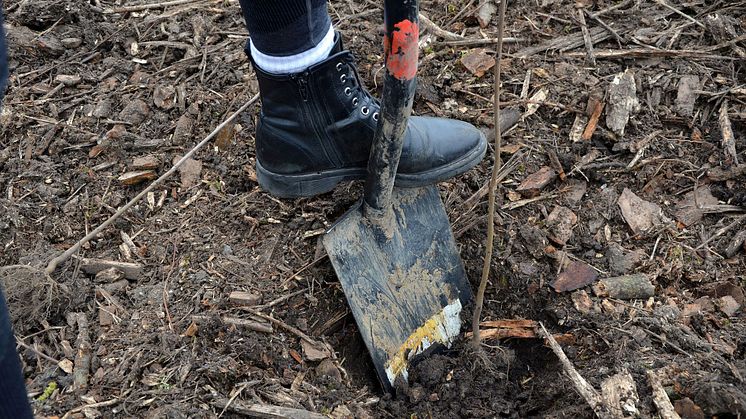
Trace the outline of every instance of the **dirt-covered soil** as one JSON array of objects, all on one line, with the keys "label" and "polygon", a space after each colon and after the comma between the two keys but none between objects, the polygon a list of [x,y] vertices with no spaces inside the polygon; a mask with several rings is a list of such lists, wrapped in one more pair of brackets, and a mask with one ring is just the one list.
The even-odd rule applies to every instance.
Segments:
[{"label": "dirt-covered soil", "polygon": [[[501,102],[506,115],[520,117],[502,140],[503,177],[498,194],[495,251],[483,316],[485,320],[525,319],[540,322],[558,337],[571,364],[599,393],[606,379],[628,372],[638,397],[623,397],[624,417],[663,417],[650,384],[658,381],[681,418],[746,416],[745,218],[746,1],[584,1],[546,0],[508,3]],[[33,408],[40,417],[238,417],[257,405],[295,408],[335,417],[593,417],[593,410],[577,391],[557,357],[539,338],[519,337],[516,329],[484,330],[483,354],[476,353],[464,336],[452,350],[420,361],[395,397],[383,394],[319,238],[358,198],[361,184],[348,184],[315,199],[277,200],[259,189],[254,170],[254,134],[258,104],[245,111],[175,175],[158,187],[48,277],[23,267],[2,270]],[[203,0],[129,9],[130,3],[65,0],[5,0],[12,74],[0,121],[0,265],[42,267],[122,207],[258,91],[243,49],[247,37],[237,0]],[[490,0],[422,1],[421,9],[434,25],[423,25],[420,74],[415,113],[468,120],[491,135],[496,4]],[[488,182],[496,151],[492,147],[480,167],[439,187],[471,282],[476,290],[484,255]],[[381,2],[331,1],[329,10],[348,47],[355,52],[366,86],[381,94]],[[130,263],[131,271],[101,270],[90,259]],[[240,305],[228,297],[244,291]],[[609,284],[628,287],[618,294]]]}]

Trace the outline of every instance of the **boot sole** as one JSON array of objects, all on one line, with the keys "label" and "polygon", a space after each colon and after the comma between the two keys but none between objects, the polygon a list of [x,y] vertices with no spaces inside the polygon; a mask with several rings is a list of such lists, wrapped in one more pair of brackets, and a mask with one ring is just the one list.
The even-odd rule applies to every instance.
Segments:
[{"label": "boot sole", "polygon": [[[257,179],[261,188],[279,198],[295,198],[310,197],[332,191],[340,182],[359,180],[366,178],[366,168],[333,169],[310,173],[292,175],[275,173],[264,168],[257,159],[256,164]],[[478,164],[483,158],[486,153],[487,147],[486,139],[483,135],[478,145],[461,158],[448,164],[417,173],[396,174],[395,184],[397,187],[408,188],[421,187],[441,182],[466,172]]]}]

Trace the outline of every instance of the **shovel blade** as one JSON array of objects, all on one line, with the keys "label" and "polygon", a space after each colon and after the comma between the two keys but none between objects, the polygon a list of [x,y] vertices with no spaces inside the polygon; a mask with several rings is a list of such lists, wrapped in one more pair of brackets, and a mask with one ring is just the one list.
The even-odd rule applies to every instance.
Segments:
[{"label": "shovel blade", "polygon": [[415,356],[432,347],[449,347],[460,331],[462,309],[471,301],[472,295],[443,204],[436,186],[422,188],[394,190],[393,209],[384,222],[374,222],[364,216],[361,205],[354,207],[329,229],[322,240],[339,279],[358,327],[368,349],[383,387],[390,393],[397,378],[407,380],[409,363]]}]

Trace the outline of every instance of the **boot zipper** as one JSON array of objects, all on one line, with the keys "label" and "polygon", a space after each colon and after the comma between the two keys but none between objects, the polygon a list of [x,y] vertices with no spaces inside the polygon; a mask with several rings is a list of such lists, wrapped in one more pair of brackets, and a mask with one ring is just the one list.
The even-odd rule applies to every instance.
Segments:
[{"label": "boot zipper", "polygon": [[341,166],[341,161],[332,145],[331,150],[327,145],[329,140],[324,133],[325,125],[321,116],[320,110],[313,102],[309,102],[309,96],[308,92],[309,88],[308,82],[309,72],[306,71],[297,75],[292,75],[291,79],[295,81],[298,86],[301,97],[304,103],[304,107],[312,123],[313,128],[317,136],[321,141],[321,147],[327,159],[337,166]]},{"label": "boot zipper", "polygon": [[292,77],[298,85],[301,96],[304,102],[308,102],[308,72],[304,72],[299,75],[300,76],[294,75]]}]

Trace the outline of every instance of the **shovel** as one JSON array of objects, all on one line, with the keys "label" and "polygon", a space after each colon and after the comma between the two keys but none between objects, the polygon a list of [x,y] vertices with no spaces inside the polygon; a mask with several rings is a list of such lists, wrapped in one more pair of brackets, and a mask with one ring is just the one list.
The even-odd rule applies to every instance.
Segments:
[{"label": "shovel", "polygon": [[450,346],[461,329],[461,311],[473,298],[439,192],[435,186],[407,189],[394,189],[394,181],[402,149],[404,134],[415,94],[418,53],[418,3],[412,0],[384,0],[385,30],[384,43],[386,67],[381,112],[370,155],[363,198],[327,231],[323,238],[323,243],[342,286],[348,302],[383,387],[388,392],[392,392],[397,379],[408,380],[408,367],[416,355]]}]

